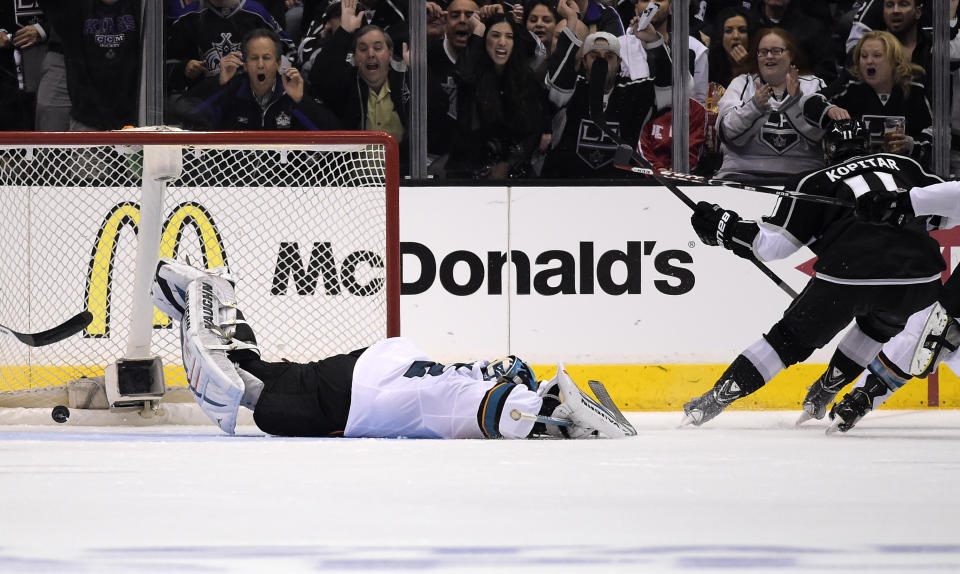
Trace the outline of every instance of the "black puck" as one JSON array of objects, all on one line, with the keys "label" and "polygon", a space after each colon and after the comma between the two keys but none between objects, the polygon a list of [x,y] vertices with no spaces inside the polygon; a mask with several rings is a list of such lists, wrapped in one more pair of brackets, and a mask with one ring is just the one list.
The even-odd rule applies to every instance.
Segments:
[{"label": "black puck", "polygon": [[67,406],[60,405],[53,408],[52,412],[52,416],[53,420],[57,423],[64,423],[68,421],[70,416],[70,412]]}]

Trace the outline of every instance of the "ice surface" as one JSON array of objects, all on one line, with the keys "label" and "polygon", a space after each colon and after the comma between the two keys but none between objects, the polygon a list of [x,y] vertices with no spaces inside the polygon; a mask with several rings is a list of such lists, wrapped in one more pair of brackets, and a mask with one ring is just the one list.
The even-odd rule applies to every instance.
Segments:
[{"label": "ice surface", "polygon": [[239,437],[223,436],[215,426],[109,427],[0,426],[0,572],[532,572],[960,572],[960,411],[873,412],[847,435],[824,436],[824,420],[795,429],[796,412],[727,412],[700,428],[677,428],[680,413],[627,413],[640,436],[625,440],[543,441],[459,441],[308,439],[265,437],[254,427],[240,427]]}]

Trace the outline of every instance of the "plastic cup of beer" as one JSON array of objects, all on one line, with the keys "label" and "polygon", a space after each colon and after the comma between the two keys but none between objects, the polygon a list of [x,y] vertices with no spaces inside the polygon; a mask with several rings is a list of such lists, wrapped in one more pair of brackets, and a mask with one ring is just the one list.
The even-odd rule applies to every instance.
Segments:
[{"label": "plastic cup of beer", "polygon": [[897,153],[900,149],[900,145],[892,142],[905,133],[905,121],[903,117],[886,117],[884,120],[883,143],[883,150],[889,153]]}]

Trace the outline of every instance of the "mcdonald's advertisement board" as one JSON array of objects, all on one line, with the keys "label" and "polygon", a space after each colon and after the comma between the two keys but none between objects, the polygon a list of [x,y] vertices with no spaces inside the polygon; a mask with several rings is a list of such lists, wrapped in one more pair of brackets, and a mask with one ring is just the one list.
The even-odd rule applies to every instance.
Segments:
[{"label": "mcdonald's advertisement board", "polygon": [[[548,372],[562,361],[584,376],[635,389],[645,380],[655,395],[628,396],[630,406],[668,405],[709,385],[730,360],[769,329],[789,303],[791,298],[753,265],[726,250],[702,245],[689,226],[690,209],[661,187],[563,188],[402,188],[400,191],[401,330],[439,361],[458,361],[517,354]],[[373,320],[377,298],[383,293],[384,263],[375,253],[382,249],[348,232],[357,214],[339,213],[316,225],[302,221],[302,206],[281,196],[264,197],[262,190],[230,189],[229,201],[201,190],[168,190],[162,254],[213,266],[226,263],[235,272],[239,303],[270,357],[305,361],[367,345],[373,332],[383,333]],[[34,306],[52,299],[47,325],[82,308],[90,309],[95,318],[84,338],[72,343],[69,357],[51,347],[34,350],[29,360],[45,365],[78,364],[122,356],[129,313],[112,295],[131,291],[139,192],[131,192],[131,200],[104,199],[100,193],[78,193],[71,200],[73,213],[100,214],[99,218],[65,217],[55,202],[32,205],[31,220],[48,223],[24,234],[23,251],[58,255],[5,261],[29,282]],[[771,211],[776,199],[734,189],[684,187],[694,200],[705,199],[735,209],[746,218],[757,218]],[[804,248],[789,259],[768,264],[771,270],[797,291],[807,282],[811,254]],[[789,373],[791,393],[818,377],[835,345],[836,340]],[[155,349],[169,366],[179,364],[179,340],[166,318],[157,312]],[[331,321],[351,325],[345,340],[331,341],[322,335]],[[957,233],[941,236],[950,265],[958,263]],[[310,307],[317,299],[348,300],[348,305],[332,312]],[[761,397],[760,406],[790,406],[790,397]],[[4,279],[3,292],[23,288]],[[6,318],[10,324],[26,324],[26,316]],[[332,272],[325,272],[313,263],[328,262]],[[382,231],[382,220],[367,224]],[[955,400],[943,393],[939,402]]]}]

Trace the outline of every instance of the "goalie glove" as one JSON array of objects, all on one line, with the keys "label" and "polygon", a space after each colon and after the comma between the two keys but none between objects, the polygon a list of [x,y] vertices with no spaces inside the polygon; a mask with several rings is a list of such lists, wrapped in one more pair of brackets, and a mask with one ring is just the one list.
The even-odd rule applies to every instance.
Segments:
[{"label": "goalie glove", "polygon": [[750,259],[754,257],[752,245],[754,239],[759,231],[759,227],[754,221],[743,221],[735,211],[725,210],[719,205],[701,201],[697,205],[691,217],[691,223],[698,236],[706,245],[715,246],[719,245],[732,251],[738,256]]},{"label": "goalie glove", "polygon": [[489,364],[483,368],[484,380],[494,380],[513,383],[526,386],[530,391],[536,391],[538,386],[538,382],[533,371],[525,362],[513,355],[510,355]]},{"label": "goalie glove", "polygon": [[883,189],[870,191],[857,198],[855,210],[857,217],[866,222],[876,224],[886,224],[896,227],[901,227],[915,215],[909,191],[892,191]]}]

